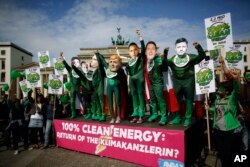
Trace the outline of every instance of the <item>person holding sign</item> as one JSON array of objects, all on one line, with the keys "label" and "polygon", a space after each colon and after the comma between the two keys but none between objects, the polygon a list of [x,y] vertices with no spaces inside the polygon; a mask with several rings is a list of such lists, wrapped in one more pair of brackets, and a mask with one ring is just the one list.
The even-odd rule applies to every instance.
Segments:
[{"label": "person holding sign", "polygon": [[141,53],[139,53],[139,49],[136,43],[132,42],[129,46],[129,54],[131,58],[130,59],[127,66],[126,67],[126,71],[127,69],[129,79],[128,80],[129,88],[131,93],[133,104],[133,112],[131,116],[134,118],[129,122],[134,123],[143,123],[143,118],[145,113],[145,109],[144,88],[144,75],[143,71],[144,69],[145,57],[143,56],[145,53],[145,45],[139,30],[135,31],[137,33],[141,43]]},{"label": "person holding sign", "polygon": [[[164,57],[166,57],[164,64],[166,64],[163,66],[168,66],[171,68],[173,75],[173,84],[174,90],[180,107],[182,102],[183,96],[184,96],[186,100],[186,110],[185,117],[184,126],[190,126],[191,124],[192,110],[193,110],[192,106],[193,106],[195,87],[195,84],[194,65],[200,63],[206,56],[206,55],[202,48],[200,44],[196,42],[193,43],[194,47],[196,48],[198,52],[198,56],[193,54],[188,54],[186,53],[188,48],[188,41],[184,38],[180,38],[176,40],[175,45],[175,50],[177,54],[171,58],[167,60],[168,49],[164,49]],[[174,124],[180,124],[181,122],[181,117],[180,112],[179,110],[176,114],[175,118],[169,123]]]},{"label": "person holding sign", "polygon": [[[70,95],[71,113],[71,118],[75,118],[76,116],[76,100],[81,102],[80,99],[81,99],[80,96],[79,89],[81,82],[79,77],[80,76],[76,74],[74,70],[69,66],[65,60],[65,57],[63,56],[63,52],[61,52],[60,55],[63,61],[63,63],[69,74],[71,86]],[[80,62],[78,57],[72,57],[71,60],[71,66],[81,67],[80,66]]]},{"label": "person holding sign", "polygon": [[213,107],[209,107],[209,105],[205,105],[206,110],[214,113],[214,124],[213,122],[215,146],[218,152],[218,156],[221,160],[223,167],[234,166],[234,159],[238,152],[240,148],[240,135],[238,135],[241,128],[240,123],[237,117],[237,113],[238,103],[240,92],[240,83],[238,79],[239,75],[240,74],[230,73],[227,68],[221,56],[220,61],[223,70],[228,77],[233,79],[229,81],[233,83],[233,90],[230,92],[229,86],[226,86],[225,82],[219,84],[218,89],[216,95],[216,99]]},{"label": "person holding sign", "polygon": [[[112,118],[110,122],[111,124],[114,123],[120,123],[121,119],[121,103],[122,93],[128,93],[126,92],[127,88],[127,79],[126,75],[124,71],[121,67],[122,64],[120,56],[116,55],[114,55],[110,56],[109,63],[109,64],[105,61],[104,57],[98,52],[96,52],[96,56],[99,63],[100,62],[99,66],[105,68],[106,72],[107,82],[107,94],[108,98],[109,108]],[[115,98],[116,108],[116,115],[115,117],[113,106],[113,94]]]}]

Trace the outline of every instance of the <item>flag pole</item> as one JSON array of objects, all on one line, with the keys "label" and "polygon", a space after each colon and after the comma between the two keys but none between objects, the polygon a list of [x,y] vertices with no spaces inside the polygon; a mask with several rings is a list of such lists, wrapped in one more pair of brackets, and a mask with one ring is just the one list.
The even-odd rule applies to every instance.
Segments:
[{"label": "flag pole", "polygon": [[54,94],[54,100],[53,113],[53,119],[54,121],[55,113],[56,101],[56,94]]},{"label": "flag pole", "polygon": [[[207,129],[207,133],[208,143],[208,148],[210,152],[211,149],[211,144],[210,137],[210,133],[209,118],[208,110],[206,107],[206,116],[207,120],[206,118]],[[208,106],[208,93],[206,93],[205,96],[205,105]]]}]

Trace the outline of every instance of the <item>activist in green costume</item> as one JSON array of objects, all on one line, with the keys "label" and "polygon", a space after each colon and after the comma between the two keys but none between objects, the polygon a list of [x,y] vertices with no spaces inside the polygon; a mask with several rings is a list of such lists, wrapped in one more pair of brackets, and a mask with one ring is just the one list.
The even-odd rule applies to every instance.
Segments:
[{"label": "activist in green costume", "polygon": [[128,63],[126,67],[129,79],[129,88],[131,93],[133,104],[133,112],[131,116],[134,118],[129,122],[134,123],[143,123],[143,118],[145,113],[145,109],[144,88],[144,71],[145,55],[145,45],[139,30],[138,30],[136,31],[139,37],[141,44],[141,53],[139,53],[139,49],[136,43],[132,42],[129,46],[129,54],[131,58]]},{"label": "activist in green costume", "polygon": [[[198,52],[198,56],[193,54],[188,54],[186,53],[188,46],[188,41],[184,38],[180,38],[176,40],[175,45],[175,51],[178,54],[167,60],[168,49],[164,49],[164,57],[166,57],[164,64],[165,64],[171,68],[173,75],[173,84],[174,90],[180,107],[182,102],[183,96],[184,96],[186,100],[186,110],[185,117],[184,126],[190,126],[191,124],[192,113],[195,89],[195,80],[194,65],[200,63],[205,57],[206,56],[200,44],[196,42],[193,43],[194,47],[196,48]],[[180,112],[179,110],[176,114],[175,118],[169,123],[176,124],[180,124],[181,120]]]},{"label": "activist in green costume", "polygon": [[[112,118],[110,122],[111,124],[114,123],[120,123],[121,119],[121,110],[122,104],[121,106],[122,95],[122,91],[126,91],[127,89],[127,78],[125,72],[121,67],[122,64],[121,59],[118,55],[112,55],[109,60],[109,64],[105,61],[104,57],[98,53],[96,53],[96,55],[98,62],[102,62],[98,65],[101,66],[106,69],[107,85],[107,93],[109,108]],[[113,94],[115,97],[116,109],[117,113],[115,118],[115,116],[113,106]]]},{"label": "activist in green costume", "polygon": [[103,68],[98,65],[102,63],[97,61],[96,53],[92,58],[91,62],[90,64],[94,72],[93,71],[92,76],[91,78],[90,73],[87,73],[86,75],[75,67],[73,67],[76,72],[81,78],[82,83],[85,83],[86,85],[86,86],[91,84],[91,88],[93,89],[92,101],[91,105],[92,119],[101,121],[101,122],[106,120],[104,112],[104,82],[105,72]]},{"label": "activist in green costume", "polygon": [[[71,118],[75,118],[76,116],[76,106],[75,101],[77,97],[81,103],[80,98],[81,100],[79,90],[80,85],[81,85],[79,76],[76,74],[74,70],[72,70],[72,69],[65,60],[65,57],[64,57],[62,52],[59,54],[63,61],[63,63],[68,72],[70,80],[71,86],[70,95],[71,113]],[[71,60],[71,66],[75,66],[79,68],[80,68],[80,62],[78,58],[79,57],[72,57]]]},{"label": "activist in green costume", "polygon": [[161,116],[161,118],[159,122],[159,125],[165,125],[167,122],[167,118],[166,114],[167,114],[166,104],[163,92],[163,82],[162,65],[162,61],[161,57],[157,54],[157,47],[155,43],[156,42],[151,41],[147,43],[146,47],[147,65],[146,69],[148,72],[150,84],[150,100],[152,107],[152,114],[148,119],[149,122],[156,120],[158,116],[157,105],[158,104],[160,110]]},{"label": "activist in green costume", "polygon": [[[85,112],[84,117],[87,121],[88,120],[92,118],[91,107],[91,96],[93,91],[92,84],[93,71],[90,71],[88,67],[88,64],[84,61],[81,62],[81,67],[84,75],[87,79],[86,81],[82,81],[82,78],[85,78],[80,76],[77,72],[78,69],[74,71],[79,75],[81,79],[81,86],[83,87],[83,91],[84,105]],[[74,67],[73,69],[75,69]]]}]

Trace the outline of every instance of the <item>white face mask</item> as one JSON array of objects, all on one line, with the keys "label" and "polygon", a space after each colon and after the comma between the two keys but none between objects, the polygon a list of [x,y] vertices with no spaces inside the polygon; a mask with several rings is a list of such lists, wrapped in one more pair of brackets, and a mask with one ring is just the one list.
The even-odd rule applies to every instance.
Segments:
[{"label": "white face mask", "polygon": [[146,49],[146,53],[147,59],[152,60],[156,55],[157,51],[155,45],[151,44],[148,44]]},{"label": "white face mask", "polygon": [[179,42],[181,43],[177,43],[175,47],[175,52],[176,50],[177,55],[184,55],[187,51],[187,49],[188,47],[186,42]]},{"label": "white face mask", "polygon": [[99,65],[95,54],[92,58],[91,63],[90,62],[91,67],[95,69],[95,67],[96,69]]},{"label": "white face mask", "polygon": [[79,67],[80,65],[80,61],[76,59],[75,60],[74,58],[73,63],[75,67]]},{"label": "white face mask", "polygon": [[129,47],[129,54],[131,58],[136,58],[138,56],[139,50],[135,45],[133,45]]},{"label": "white face mask", "polygon": [[88,65],[86,64],[82,64],[81,68],[82,66],[82,71],[85,73],[89,72],[88,71]]}]

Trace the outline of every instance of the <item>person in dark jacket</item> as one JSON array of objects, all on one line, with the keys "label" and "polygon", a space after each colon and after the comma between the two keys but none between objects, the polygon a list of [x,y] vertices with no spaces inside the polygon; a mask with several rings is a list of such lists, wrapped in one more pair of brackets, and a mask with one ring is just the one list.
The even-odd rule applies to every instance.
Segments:
[{"label": "person in dark jacket", "polygon": [[[13,99],[15,100],[8,99],[7,102],[10,112],[10,121],[8,127],[5,129],[8,130],[12,133],[13,139],[13,143],[14,155],[16,155],[19,153],[18,148],[18,143],[20,138],[19,138],[22,133],[23,131],[24,114],[24,110],[25,104],[21,104],[19,99]],[[24,138],[24,148],[27,148],[28,146],[28,138]],[[20,133],[21,131],[21,134]]]},{"label": "person in dark jacket", "polygon": [[40,148],[43,149],[48,148],[50,141],[50,136],[52,129],[54,116],[55,108],[54,104],[55,100],[54,101],[55,97],[54,96],[50,96],[49,98],[49,102],[46,106],[45,114],[46,122],[45,134],[44,139],[44,146]]},{"label": "person in dark jacket", "polygon": [[9,112],[10,112],[7,104],[7,100],[4,96],[0,96],[0,125],[1,123],[0,128],[1,128],[0,131],[2,134],[3,139],[4,137],[4,143],[6,146],[8,150],[10,148],[10,144],[9,139],[10,134],[7,130],[6,132],[5,130],[9,123]]}]

